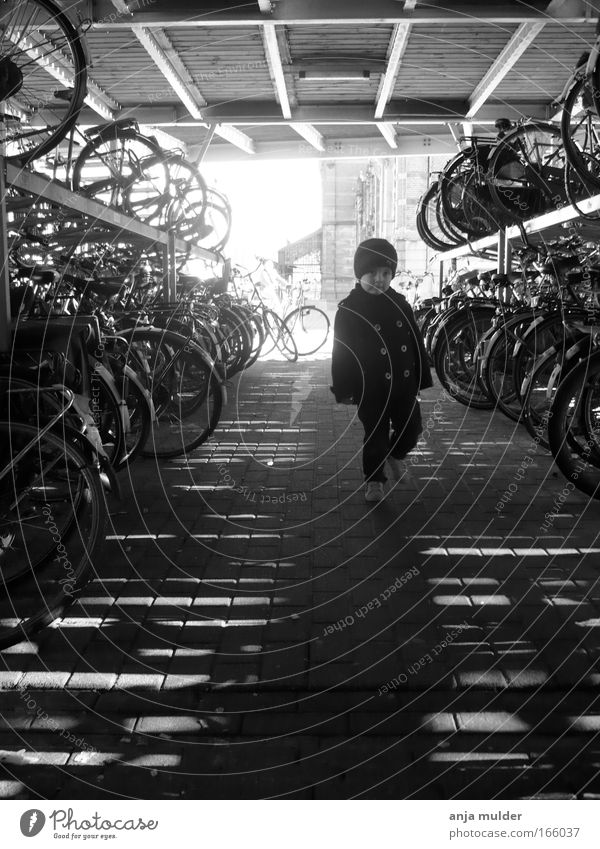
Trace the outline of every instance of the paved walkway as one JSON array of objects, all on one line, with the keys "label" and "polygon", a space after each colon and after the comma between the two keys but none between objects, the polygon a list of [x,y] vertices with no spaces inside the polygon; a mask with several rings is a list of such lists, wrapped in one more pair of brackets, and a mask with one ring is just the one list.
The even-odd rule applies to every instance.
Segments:
[{"label": "paved walkway", "polygon": [[6,798],[211,798],[215,797],[396,798],[594,797],[599,791],[600,668],[599,505],[576,492],[568,494],[557,515],[547,519],[565,484],[545,454],[501,414],[467,410],[435,388],[423,394],[426,431],[408,480],[398,485],[381,505],[364,504],[359,469],[361,430],[350,408],[335,405],[329,392],[329,362],[323,359],[295,364],[267,361],[235,380],[217,437],[184,461],[135,463],[122,503],[115,506],[107,549],[87,590],[66,618],[31,642],[0,653],[0,794]]}]

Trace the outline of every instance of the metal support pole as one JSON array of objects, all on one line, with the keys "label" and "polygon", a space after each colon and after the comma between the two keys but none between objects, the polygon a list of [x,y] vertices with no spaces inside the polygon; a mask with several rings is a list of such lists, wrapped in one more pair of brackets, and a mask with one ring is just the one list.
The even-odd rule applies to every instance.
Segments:
[{"label": "metal support pole", "polygon": [[162,257],[163,255],[163,268],[162,285],[164,297],[167,302],[169,302],[169,282],[170,252],[168,244],[163,247]]},{"label": "metal support pole", "polygon": [[168,263],[167,289],[169,302],[172,302],[176,300],[176,283],[177,279],[176,260],[176,232],[174,228],[168,231],[168,254],[169,258]]},{"label": "metal support pole", "polygon": [[198,155],[192,160],[192,164],[196,165],[196,166],[200,165],[211,143],[215,133],[216,129],[216,124],[211,124],[208,128],[207,134],[204,139],[200,147]]},{"label": "metal support pole", "polygon": [[10,284],[8,258],[7,227],[5,158],[0,154],[0,351],[5,352],[11,349],[11,320],[10,297]]},{"label": "metal support pole", "polygon": [[509,274],[512,269],[512,245],[510,241],[506,232],[505,233],[505,273]]},{"label": "metal support pole", "polygon": [[439,290],[438,294],[440,298],[442,298],[442,294],[444,275],[444,261],[440,259],[439,266]]},{"label": "metal support pole", "polygon": [[505,231],[502,227],[498,232],[497,237],[497,255],[498,273],[506,273],[506,235]]}]

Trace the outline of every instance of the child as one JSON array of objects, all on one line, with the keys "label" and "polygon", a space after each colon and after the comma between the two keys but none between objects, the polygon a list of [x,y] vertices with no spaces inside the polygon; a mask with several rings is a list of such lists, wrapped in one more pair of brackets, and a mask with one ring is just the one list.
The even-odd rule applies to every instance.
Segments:
[{"label": "child", "polygon": [[394,478],[399,479],[402,474],[401,460],[415,447],[422,431],[420,410],[417,398],[418,392],[433,385],[424,345],[412,311],[403,295],[390,288],[397,266],[397,252],[387,240],[373,238],[362,242],[357,248],[354,259],[354,271],[358,282],[348,296],[340,302],[335,320],[332,360],[332,390],[338,403],[357,404],[359,418],[365,429],[362,460],[365,479],[365,497],[368,502],[380,501],[384,498],[385,466],[386,460]]}]

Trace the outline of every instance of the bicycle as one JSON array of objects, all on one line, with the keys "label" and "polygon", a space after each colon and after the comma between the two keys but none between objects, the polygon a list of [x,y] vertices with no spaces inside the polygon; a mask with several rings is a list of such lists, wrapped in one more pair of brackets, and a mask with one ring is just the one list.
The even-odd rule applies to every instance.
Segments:
[{"label": "bicycle", "polygon": [[314,305],[306,304],[304,288],[301,284],[298,289],[294,307],[284,318],[284,324],[294,341],[299,356],[309,356],[320,350],[327,341],[330,330],[330,320],[326,313]]}]

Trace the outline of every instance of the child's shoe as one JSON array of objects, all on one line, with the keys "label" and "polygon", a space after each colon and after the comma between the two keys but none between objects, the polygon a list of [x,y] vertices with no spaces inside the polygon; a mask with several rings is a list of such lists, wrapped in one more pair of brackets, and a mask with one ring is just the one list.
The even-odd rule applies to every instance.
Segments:
[{"label": "child's shoe", "polygon": [[377,481],[371,481],[366,483],[365,498],[366,502],[379,502],[383,500],[384,496],[384,483]]}]

